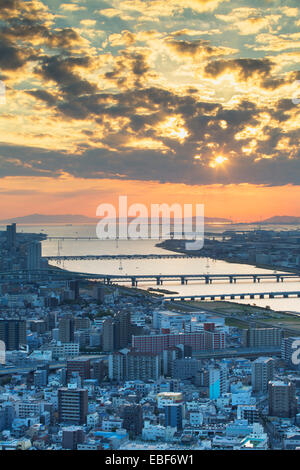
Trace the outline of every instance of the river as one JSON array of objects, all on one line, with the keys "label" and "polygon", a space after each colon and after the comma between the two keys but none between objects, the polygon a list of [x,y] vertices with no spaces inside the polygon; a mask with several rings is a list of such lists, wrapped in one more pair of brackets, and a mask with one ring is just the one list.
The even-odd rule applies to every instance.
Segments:
[{"label": "river", "polygon": [[[89,261],[85,260],[67,261],[63,263],[52,262],[68,270],[102,274],[132,275],[137,274],[204,274],[266,273],[270,271],[245,264],[232,263],[204,258],[197,259],[125,260],[95,260]],[[158,242],[154,240],[125,240],[119,241],[105,240],[45,240],[42,245],[43,256],[58,255],[121,254],[165,254],[168,252],[154,245]],[[207,293],[215,294],[228,293],[238,293],[272,291],[291,291],[300,290],[300,283],[292,280],[278,283],[273,281],[263,281],[259,284],[249,281],[239,281],[234,285],[227,282],[215,281],[210,286],[198,281],[191,282],[187,285],[182,285],[177,282],[167,282],[161,287],[180,295],[187,295]],[[66,237],[95,237],[95,225],[62,225],[32,226],[18,226],[18,231],[41,233],[45,233],[49,236]],[[254,304],[262,307],[269,306],[275,310],[291,311],[300,313],[300,298],[294,298],[284,299],[278,298],[276,299],[256,299],[234,300],[239,303]],[[246,226],[210,225],[206,227],[206,231],[220,233],[228,229],[246,230],[253,229],[253,226]],[[271,227],[267,226],[267,230],[273,229],[282,230],[295,229],[295,227],[281,226]],[[140,288],[158,287],[153,283],[139,283]]]}]

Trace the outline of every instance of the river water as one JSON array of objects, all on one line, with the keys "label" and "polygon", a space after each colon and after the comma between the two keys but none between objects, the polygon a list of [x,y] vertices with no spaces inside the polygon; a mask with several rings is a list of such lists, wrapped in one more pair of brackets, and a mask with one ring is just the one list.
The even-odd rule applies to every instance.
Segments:
[{"label": "river water", "polygon": [[[52,262],[67,270],[101,274],[133,275],[146,274],[204,274],[266,273],[270,271],[249,265],[232,263],[204,258],[197,259],[125,260],[91,260],[66,261],[62,263]],[[58,255],[121,254],[166,254],[167,251],[155,246],[157,240],[122,240],[117,241],[107,240],[45,240],[43,244],[43,256]],[[291,291],[300,290],[300,282],[288,281],[278,283],[273,281],[262,281],[258,284],[249,281],[239,281],[235,284],[230,284],[226,281],[214,281],[213,284],[207,285],[199,281],[190,282],[186,285],[182,285],[177,282],[165,282],[160,288],[170,290],[176,295],[192,295],[208,293],[214,294],[233,293],[243,293],[277,291]],[[50,237],[95,237],[95,225],[64,225],[28,226],[18,226],[18,231],[41,233],[46,233]],[[269,306],[275,310],[280,310],[300,312],[300,298],[279,299],[254,299],[234,300],[239,303],[254,304],[262,307]],[[209,232],[220,233],[227,229],[252,230],[254,226],[240,226],[208,225],[205,230]],[[267,226],[268,230],[274,229],[279,230],[295,229],[295,227],[281,226],[271,227]],[[138,287],[142,288],[157,287],[154,283],[141,282]]]}]

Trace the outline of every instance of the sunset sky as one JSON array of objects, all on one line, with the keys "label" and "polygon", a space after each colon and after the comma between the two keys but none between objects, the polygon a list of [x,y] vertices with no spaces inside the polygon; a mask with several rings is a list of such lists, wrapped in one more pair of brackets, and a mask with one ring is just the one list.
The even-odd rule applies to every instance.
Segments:
[{"label": "sunset sky", "polygon": [[0,192],[1,196],[0,219],[34,213],[53,214],[73,213],[95,216],[98,204],[105,202],[116,203],[119,195],[128,195],[129,202],[158,203],[204,203],[206,216],[227,217],[235,221],[255,221],[275,215],[300,215],[300,106],[294,99],[300,96],[300,0],[109,0],[81,0],[64,3],[56,0],[38,1],[0,0],[0,78],[5,86],[5,97],[0,95]]}]

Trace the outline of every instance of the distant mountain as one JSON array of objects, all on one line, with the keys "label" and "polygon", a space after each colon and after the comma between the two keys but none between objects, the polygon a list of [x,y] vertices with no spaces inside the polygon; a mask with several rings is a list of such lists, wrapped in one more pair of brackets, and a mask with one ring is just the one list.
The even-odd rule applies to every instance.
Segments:
[{"label": "distant mountain", "polygon": [[3,220],[0,221],[1,224],[9,224],[13,223],[22,224],[61,224],[76,223],[80,224],[89,223],[96,223],[99,219],[88,217],[83,215],[69,214],[50,215],[38,214],[32,214],[30,215]]},{"label": "distant mountain", "polygon": [[[20,224],[37,224],[41,225],[54,224],[88,224],[97,223],[100,219],[77,214],[60,214],[56,215],[34,214],[24,216],[11,218],[9,219],[0,220],[0,224],[9,224],[13,223]],[[230,219],[223,218],[205,217],[205,222],[209,224],[210,223],[233,223]],[[129,218],[130,220],[135,218]],[[145,218],[145,223],[147,222]]]},{"label": "distant mountain", "polygon": [[279,224],[280,225],[287,225],[300,224],[300,217],[290,216],[274,216],[272,217],[271,217],[262,221],[256,222],[255,223],[255,224],[266,225],[270,224],[270,225],[274,224],[273,225]]},{"label": "distant mountain", "polygon": [[231,224],[233,223],[232,220],[226,218],[210,217],[205,217],[205,222],[208,223],[227,223]]}]

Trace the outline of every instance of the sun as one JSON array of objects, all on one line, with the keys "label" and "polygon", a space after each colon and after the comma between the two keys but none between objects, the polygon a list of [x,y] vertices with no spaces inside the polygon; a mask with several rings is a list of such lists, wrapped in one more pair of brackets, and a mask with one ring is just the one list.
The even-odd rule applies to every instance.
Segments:
[{"label": "sun", "polygon": [[227,159],[227,158],[220,155],[221,156],[217,156],[215,160],[216,165],[217,164],[221,164],[224,163]]},{"label": "sun", "polygon": [[210,162],[209,166],[213,168],[214,168],[221,165],[228,160],[227,158],[222,156],[223,155],[218,155],[220,156],[217,156],[214,160]]}]

